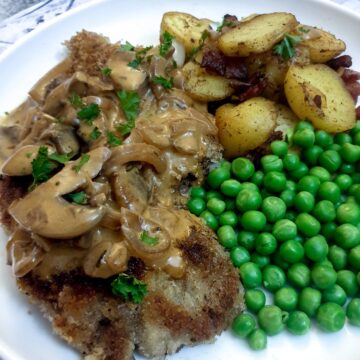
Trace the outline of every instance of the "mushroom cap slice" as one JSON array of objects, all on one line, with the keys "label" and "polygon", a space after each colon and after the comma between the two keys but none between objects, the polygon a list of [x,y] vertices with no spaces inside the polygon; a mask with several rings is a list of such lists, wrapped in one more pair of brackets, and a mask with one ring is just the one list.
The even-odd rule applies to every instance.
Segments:
[{"label": "mushroom cap slice", "polygon": [[78,165],[79,160],[67,163],[61,171],[46,182],[41,184],[34,190],[21,199],[14,201],[9,208],[9,212],[20,225],[27,230],[48,238],[61,239],[73,238],[87,232],[101,220],[105,213],[105,207],[101,206],[94,208],[87,206],[79,205],[67,202],[62,196],[74,191],[88,182],[90,178],[94,178],[100,171],[104,163],[111,156],[111,151],[105,147],[100,147],[93,150],[88,153],[90,157],[88,162],[82,166],[78,172],[74,171],[74,166]]}]

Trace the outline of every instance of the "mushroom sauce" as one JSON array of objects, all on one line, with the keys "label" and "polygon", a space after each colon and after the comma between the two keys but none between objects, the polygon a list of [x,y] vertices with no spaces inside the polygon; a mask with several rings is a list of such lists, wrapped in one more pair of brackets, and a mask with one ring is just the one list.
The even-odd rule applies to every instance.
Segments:
[{"label": "mushroom sauce", "polygon": [[[93,33],[81,32],[67,43],[69,56],[39,80],[30,92],[28,99],[4,119],[0,128],[2,175],[20,178],[28,190],[24,197],[15,200],[7,210],[17,224],[8,230],[11,234],[7,245],[8,259],[16,276],[22,277],[32,270],[43,278],[80,267],[90,277],[107,278],[125,271],[130,257],[140,258],[149,268],[162,269],[177,279],[183,275],[185,264],[176,245],[177,240],[188,237],[195,220],[183,208],[187,186],[201,182],[210,162],[220,160],[221,148],[217,140],[217,130],[214,120],[205,107],[187,96],[183,90],[181,69],[174,64],[172,47],[165,56],[160,56],[158,47],[126,50]],[[41,158],[49,171],[35,182],[34,173]],[[127,66],[139,56],[147,56],[137,67]],[[161,84],[155,79],[171,79],[171,86]],[[90,44],[93,54],[83,53]]]}]

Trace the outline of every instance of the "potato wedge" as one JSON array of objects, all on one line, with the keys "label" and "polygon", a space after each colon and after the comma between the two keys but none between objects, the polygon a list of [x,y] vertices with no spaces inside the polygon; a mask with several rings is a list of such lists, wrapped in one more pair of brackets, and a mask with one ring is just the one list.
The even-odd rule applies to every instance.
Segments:
[{"label": "potato wedge", "polygon": [[309,50],[310,59],[312,63],[324,63],[335,57],[341,53],[346,49],[346,45],[342,40],[338,39],[330,33],[320,29],[316,28],[312,28],[307,26],[306,28],[310,30],[308,34],[314,34],[310,38],[301,42],[301,46],[308,48]]},{"label": "potato wedge", "polygon": [[274,130],[275,131],[281,131],[283,134],[285,136],[289,128],[294,128],[299,120],[297,116],[295,114],[290,108],[285,105],[280,104],[276,104],[277,112],[278,110],[278,115],[276,121],[276,126]]},{"label": "potato wedge", "polygon": [[341,78],[334,70],[323,64],[313,64],[305,66],[294,65],[290,66],[285,78],[284,87],[287,100],[291,108],[300,119],[307,119],[311,121],[316,128],[335,133],[345,131],[351,129],[355,124],[355,106],[354,101],[345,86]]},{"label": "potato wedge", "polygon": [[188,62],[182,69],[184,77],[184,88],[187,93],[193,98],[197,100],[204,101],[212,101],[224,99],[232,94],[234,90],[231,86],[231,81],[221,76],[213,75],[209,74],[195,62]]},{"label": "potato wedge", "polygon": [[206,19],[199,19],[189,14],[180,12],[168,12],[163,15],[161,26],[161,33],[166,31],[175,37],[177,41],[184,45],[186,53],[190,53],[193,49],[199,46],[201,38],[204,32],[205,31],[210,29],[210,25],[213,21]]},{"label": "potato wedge", "polygon": [[277,112],[275,104],[271,101],[261,97],[254,97],[236,106],[231,104],[226,104],[218,108],[216,112],[216,122],[219,132],[219,139],[224,148],[224,155],[229,158],[243,155],[261,145],[269,138],[273,131],[276,124]]},{"label": "potato wedge", "polygon": [[294,15],[289,13],[279,12],[277,13],[264,14],[251,18],[250,20],[242,22],[237,26],[224,34],[219,38],[218,45],[220,49],[225,55],[232,56],[248,56],[255,53],[261,53],[269,50],[284,37],[285,34],[290,32],[296,27],[298,23]]}]

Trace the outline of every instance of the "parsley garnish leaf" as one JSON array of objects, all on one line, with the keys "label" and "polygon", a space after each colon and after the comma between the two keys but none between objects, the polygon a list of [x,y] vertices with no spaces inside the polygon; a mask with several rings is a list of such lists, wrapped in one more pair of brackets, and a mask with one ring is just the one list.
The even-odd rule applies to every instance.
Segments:
[{"label": "parsley garnish leaf", "polygon": [[118,146],[122,144],[122,140],[112,132],[111,131],[107,131],[106,136],[107,134],[107,142],[110,147],[114,147]]},{"label": "parsley garnish leaf", "polygon": [[304,33],[308,33],[310,30],[311,29],[305,28],[302,26],[301,26],[297,29],[301,32]]},{"label": "parsley garnish leaf", "polygon": [[91,103],[91,104],[85,106],[79,111],[78,111],[77,115],[80,120],[82,120],[89,125],[92,125],[94,119],[97,118],[100,113],[100,109],[99,105],[95,103]]},{"label": "parsley garnish leaf", "polygon": [[50,175],[53,171],[58,165],[49,159],[48,152],[48,148],[45,146],[40,146],[38,153],[35,159],[31,162],[32,168],[33,183],[30,187],[30,190],[34,188],[38,183],[46,181],[49,179]]},{"label": "parsley garnish leaf", "polygon": [[205,43],[205,41],[210,35],[209,31],[205,30],[202,34],[199,42],[199,46],[197,47],[192,48],[188,57],[190,59],[200,51],[203,47]]},{"label": "parsley garnish leaf", "polygon": [[78,164],[74,165],[73,168],[73,169],[75,172],[79,172],[84,165],[89,161],[90,157],[90,155],[86,154],[82,154],[80,158],[80,160],[78,160]]},{"label": "parsley garnish leaf", "polygon": [[94,127],[92,131],[89,136],[91,140],[97,140],[101,135],[101,131],[97,128],[99,127]]},{"label": "parsley garnish leaf", "polygon": [[163,57],[165,57],[167,54],[172,45],[172,41],[174,38],[169,32],[165,31],[162,36],[163,40],[160,46],[159,47],[159,54]]},{"label": "parsley garnish leaf", "polygon": [[152,46],[149,46],[137,51],[135,59],[129,62],[128,65],[129,67],[136,68],[139,66],[144,59],[147,52],[151,49],[152,49]]},{"label": "parsley garnish leaf", "polygon": [[149,236],[148,232],[147,231],[143,231],[140,236],[140,240],[146,244],[150,246],[154,246],[158,244],[159,240],[157,237],[153,237]]},{"label": "parsley garnish leaf", "polygon": [[76,108],[82,108],[84,105],[81,98],[78,94],[74,93],[70,96],[69,100],[73,107]]},{"label": "parsley garnish leaf", "polygon": [[75,193],[70,193],[65,196],[65,198],[67,198],[72,202],[81,205],[85,205],[87,202],[87,196],[85,192],[83,191]]},{"label": "parsley garnish leaf", "polygon": [[101,73],[105,76],[110,76],[112,71],[112,69],[108,67],[103,68],[101,69]]},{"label": "parsley garnish leaf", "polygon": [[287,60],[295,56],[295,51],[294,46],[299,43],[301,40],[300,36],[285,35],[284,39],[278,44],[274,46],[273,50],[275,54],[280,55],[283,59]]},{"label": "parsley garnish leaf", "polygon": [[122,90],[116,93],[119,99],[120,103],[120,105],[124,113],[124,114],[128,121],[134,122],[139,112],[140,104],[140,98],[136,91],[130,91]]},{"label": "parsley garnish leaf", "polygon": [[121,133],[122,136],[124,136],[130,133],[131,133],[131,131],[134,127],[135,126],[135,122],[132,122],[128,121],[127,123],[119,124],[116,126],[116,130]]},{"label": "parsley garnish leaf", "polygon": [[223,28],[224,27],[231,27],[231,28],[236,26],[236,23],[228,20],[227,21],[225,17],[224,16],[222,23],[218,26],[216,30],[217,32],[221,32]]},{"label": "parsley garnish leaf", "polygon": [[119,49],[122,51],[133,51],[135,48],[132,44],[127,41],[126,42],[126,43],[121,45]]},{"label": "parsley garnish leaf", "polygon": [[47,156],[51,160],[53,160],[59,163],[64,164],[70,160],[72,156],[72,153],[67,154],[63,154],[53,153]]},{"label": "parsley garnish leaf", "polygon": [[125,299],[125,300],[129,300],[136,304],[141,303],[143,299],[148,292],[146,284],[132,276],[122,273],[117,276],[111,283],[112,291],[113,294],[121,297]]},{"label": "parsley garnish leaf", "polygon": [[161,76],[154,76],[152,80],[152,81],[154,84],[158,84],[162,86],[163,88],[167,89],[171,89],[173,86],[173,78],[167,79]]},{"label": "parsley garnish leaf", "polygon": [[127,65],[132,68],[136,69],[140,64],[143,58],[136,57],[134,60],[130,61]]}]

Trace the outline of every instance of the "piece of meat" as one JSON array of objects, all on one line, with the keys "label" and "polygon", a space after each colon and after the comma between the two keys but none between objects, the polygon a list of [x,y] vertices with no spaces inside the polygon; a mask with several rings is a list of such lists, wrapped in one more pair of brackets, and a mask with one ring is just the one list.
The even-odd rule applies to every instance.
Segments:
[{"label": "piece of meat", "polygon": [[341,68],[350,68],[352,65],[352,57],[348,55],[343,55],[336,58],[334,58],[328,61],[326,64],[330,67],[335,70],[337,70]]},{"label": "piece of meat", "polygon": [[51,321],[54,331],[82,353],[87,360],[130,360],[135,347],[142,354],[150,358],[161,358],[178,350],[184,345],[192,346],[199,343],[211,341],[226,328],[243,307],[242,297],[243,293],[236,269],[231,265],[228,255],[217,241],[213,232],[200,223],[195,217],[191,235],[187,238],[178,240],[177,247],[181,249],[187,264],[185,277],[175,280],[166,273],[161,271],[147,270],[141,279],[147,283],[149,291],[141,304],[137,305],[127,302],[113,295],[110,290],[110,281],[86,277],[80,270],[53,276],[52,280],[42,280],[33,273],[18,279],[18,286],[22,292],[26,294],[32,302],[38,304],[45,317]]},{"label": "piece of meat", "polygon": [[358,82],[360,79],[360,72],[355,71],[350,69],[343,69],[341,76],[344,82],[347,89],[353,98],[356,103],[358,101],[357,100],[360,95],[360,83]]}]

